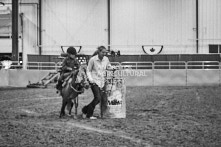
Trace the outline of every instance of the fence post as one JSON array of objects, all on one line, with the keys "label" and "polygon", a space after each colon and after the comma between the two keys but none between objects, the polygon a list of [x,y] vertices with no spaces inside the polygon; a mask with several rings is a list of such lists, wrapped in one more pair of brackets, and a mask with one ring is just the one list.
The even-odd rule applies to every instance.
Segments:
[{"label": "fence post", "polygon": [[188,74],[188,62],[185,62],[186,75],[186,86],[188,86],[188,82],[187,78]]}]

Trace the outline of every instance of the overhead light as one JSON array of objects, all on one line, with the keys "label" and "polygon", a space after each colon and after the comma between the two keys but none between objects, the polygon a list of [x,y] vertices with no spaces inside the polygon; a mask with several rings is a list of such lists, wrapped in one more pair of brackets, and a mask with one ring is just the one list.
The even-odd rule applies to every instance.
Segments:
[{"label": "overhead light", "polygon": [[5,3],[1,2],[0,1],[0,6],[5,6]]}]

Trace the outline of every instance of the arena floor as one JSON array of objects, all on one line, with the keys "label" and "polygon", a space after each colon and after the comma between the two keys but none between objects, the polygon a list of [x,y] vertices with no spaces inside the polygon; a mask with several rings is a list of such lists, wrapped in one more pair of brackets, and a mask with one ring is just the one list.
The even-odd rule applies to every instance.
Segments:
[{"label": "arena floor", "polygon": [[[89,103],[92,98],[92,94],[90,90],[87,91],[79,97],[79,101],[78,118],[67,117],[59,119],[59,115],[61,104],[61,98],[55,92],[54,88],[40,89],[14,88],[0,88],[0,146],[11,146],[15,147],[37,146],[41,147],[56,146],[69,147],[67,146],[82,147],[136,147],[143,146],[164,147],[183,146],[202,147],[221,146],[221,87],[127,87],[126,102],[127,114],[127,118],[123,119],[100,119],[94,120],[82,119],[80,114],[82,106]],[[99,115],[99,109],[96,107],[95,115]]]}]

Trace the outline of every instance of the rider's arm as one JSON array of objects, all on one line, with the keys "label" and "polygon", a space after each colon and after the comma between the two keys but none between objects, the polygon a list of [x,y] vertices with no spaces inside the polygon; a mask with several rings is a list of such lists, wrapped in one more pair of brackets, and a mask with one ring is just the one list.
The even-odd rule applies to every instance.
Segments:
[{"label": "rider's arm", "polygon": [[61,71],[62,69],[62,71],[69,70],[70,67],[67,66],[67,58],[65,58],[62,63]]},{"label": "rider's arm", "polygon": [[94,62],[92,58],[91,58],[88,63],[87,70],[87,74],[88,78],[91,83],[94,83],[94,81],[92,77],[92,73],[91,75],[92,71],[92,70]]}]

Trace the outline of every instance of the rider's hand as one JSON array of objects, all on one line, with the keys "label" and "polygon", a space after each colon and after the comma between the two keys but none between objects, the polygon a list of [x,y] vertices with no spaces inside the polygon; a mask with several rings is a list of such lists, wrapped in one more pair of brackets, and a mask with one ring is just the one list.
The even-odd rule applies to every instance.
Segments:
[{"label": "rider's hand", "polygon": [[90,84],[94,84],[95,83],[93,79],[91,79],[89,80]]},{"label": "rider's hand", "polygon": [[112,66],[107,66],[107,68],[105,69],[109,70],[113,70],[114,67]]}]

